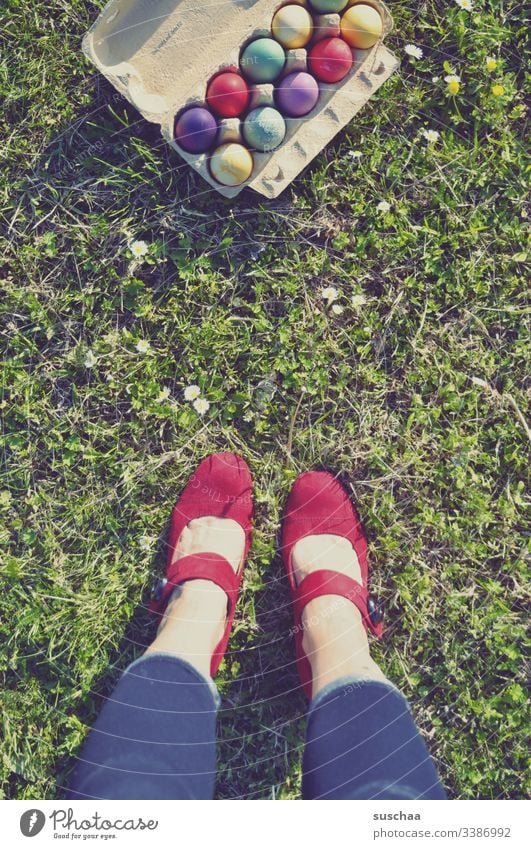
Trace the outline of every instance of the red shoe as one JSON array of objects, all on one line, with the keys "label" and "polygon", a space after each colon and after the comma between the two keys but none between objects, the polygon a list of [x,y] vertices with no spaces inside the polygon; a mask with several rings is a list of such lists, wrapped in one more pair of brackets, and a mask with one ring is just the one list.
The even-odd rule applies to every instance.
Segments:
[{"label": "red shoe", "polygon": [[[297,666],[304,692],[310,699],[312,690],[312,672],[310,663],[303,650],[302,612],[310,601],[322,595],[336,595],[349,599],[360,611],[365,628],[380,637],[382,633],[383,610],[376,597],[368,593],[367,541],[359,517],[344,486],[330,473],[313,471],[299,476],[292,487],[285,509],[282,530],[281,549],[290,584],[294,611]],[[292,562],[293,547],[301,538],[314,534],[332,534],[344,537],[350,541],[357,555],[362,575],[362,585],[350,577],[334,571],[332,562],[329,569],[318,569],[306,576],[298,587],[295,581]]]},{"label": "red shoe", "polygon": [[244,460],[231,453],[217,453],[204,459],[190,479],[174,507],[168,541],[168,553],[166,577],[157,583],[149,608],[152,613],[161,616],[175,587],[185,581],[193,579],[203,579],[212,581],[224,590],[228,598],[228,608],[225,631],[213,654],[211,664],[211,676],[216,674],[227,647],[244,566],[236,574],[230,563],[222,556],[214,552],[209,552],[185,556],[173,563],[176,545],[183,530],[192,519],[204,516],[212,516],[234,520],[240,524],[245,533],[244,561],[247,556],[251,541],[252,515],[253,511],[251,474]]}]

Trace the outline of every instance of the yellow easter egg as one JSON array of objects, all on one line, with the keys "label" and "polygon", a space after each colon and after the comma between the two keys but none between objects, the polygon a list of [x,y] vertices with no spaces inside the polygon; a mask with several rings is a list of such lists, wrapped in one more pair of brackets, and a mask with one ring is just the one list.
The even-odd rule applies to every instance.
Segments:
[{"label": "yellow easter egg", "polygon": [[383,25],[382,19],[378,11],[374,7],[359,3],[349,7],[342,16],[340,25],[342,37],[353,47],[361,49],[367,49],[373,46],[382,35]]},{"label": "yellow easter egg", "polygon": [[213,153],[210,159],[210,170],[212,175],[216,181],[223,185],[235,187],[239,185],[247,180],[251,175],[253,168],[253,159],[251,154],[247,148],[239,143],[232,142],[220,145]]},{"label": "yellow easter egg", "polygon": [[312,18],[308,11],[303,7],[298,5],[287,5],[280,8],[273,17],[272,24],[272,32],[275,39],[283,46],[288,49],[294,49],[303,47],[308,44],[311,38],[313,29],[313,23]]}]

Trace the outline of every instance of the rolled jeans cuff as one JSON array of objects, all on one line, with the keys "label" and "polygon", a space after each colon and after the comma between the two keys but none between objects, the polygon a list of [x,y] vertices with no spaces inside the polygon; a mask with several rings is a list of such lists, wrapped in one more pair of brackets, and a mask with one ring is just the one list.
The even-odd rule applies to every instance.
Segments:
[{"label": "rolled jeans cuff", "polygon": [[127,666],[121,675],[131,674],[135,675],[134,670],[151,659],[170,659],[177,662],[188,671],[190,675],[196,679],[198,684],[202,685],[207,684],[212,695],[215,710],[218,711],[221,704],[221,698],[217,687],[212,677],[203,676],[192,664],[175,654],[167,652],[161,652],[157,651],[142,655]]},{"label": "rolled jeans cuff", "polygon": [[311,716],[312,712],[318,707],[331,695],[337,693],[338,696],[342,692],[347,692],[359,685],[366,684],[380,685],[386,689],[390,689],[399,693],[403,696],[395,685],[388,679],[375,679],[365,676],[360,675],[358,676],[343,676],[333,681],[320,690],[314,698],[310,702],[307,713],[308,718]]}]

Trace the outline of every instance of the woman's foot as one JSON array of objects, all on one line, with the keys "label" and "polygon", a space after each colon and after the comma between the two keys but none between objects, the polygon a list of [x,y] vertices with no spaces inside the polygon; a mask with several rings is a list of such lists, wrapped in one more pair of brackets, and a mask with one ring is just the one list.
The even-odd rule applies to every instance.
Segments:
[{"label": "woman's foot", "polygon": [[[227,613],[227,595],[220,587],[208,580],[194,579],[179,585],[172,595],[164,613],[156,638],[145,653],[165,652],[177,655],[191,664],[205,677],[210,677],[211,658],[223,634]],[[204,516],[190,521],[183,530],[175,548],[173,563],[185,556],[207,552],[215,552],[229,561],[236,574],[242,569],[245,547],[245,534],[241,525],[231,519]]]},{"label": "woman's foot", "polygon": [[[302,613],[303,649],[312,667],[312,697],[333,681],[345,676],[357,676],[377,680],[388,680],[370,656],[367,634],[358,608],[349,600],[337,595],[322,595],[308,602]],[[293,574],[298,586],[308,574],[318,569],[332,570],[347,575],[362,584],[362,576],[357,556],[349,540],[340,536],[329,534],[319,534],[302,537],[294,546],[292,556]]]}]

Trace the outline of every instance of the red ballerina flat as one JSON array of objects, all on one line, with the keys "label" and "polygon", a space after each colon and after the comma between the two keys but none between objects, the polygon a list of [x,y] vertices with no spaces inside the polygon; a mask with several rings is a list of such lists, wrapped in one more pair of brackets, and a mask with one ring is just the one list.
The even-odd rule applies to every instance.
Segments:
[{"label": "red ballerina flat", "polygon": [[227,647],[243,572],[243,565],[236,574],[230,563],[222,556],[214,552],[209,552],[184,556],[174,562],[176,546],[183,530],[192,519],[208,516],[235,520],[243,528],[245,535],[244,562],[247,556],[251,541],[253,504],[252,497],[252,481],[250,471],[244,460],[234,454],[226,452],[210,455],[202,461],[182,492],[173,510],[168,541],[168,554],[166,576],[157,583],[149,608],[152,613],[162,616],[171,595],[176,586],[186,581],[197,579],[210,580],[224,590],[228,598],[227,618],[224,633],[213,654],[211,664],[211,676],[216,674]]},{"label": "red ballerina flat", "polygon": [[[337,595],[349,599],[360,611],[365,628],[380,637],[382,633],[383,608],[374,595],[367,591],[368,578],[367,547],[366,537],[358,515],[344,486],[329,472],[311,471],[299,476],[292,487],[285,509],[282,530],[281,549],[290,584],[294,611],[297,666],[304,692],[311,699],[312,685],[312,672],[310,663],[303,649],[302,611],[310,601],[322,595]],[[307,575],[297,587],[292,562],[292,554],[295,544],[304,537],[316,534],[334,534],[348,539],[352,545],[359,561],[362,578],[362,586],[352,578],[333,570],[333,564],[327,569],[316,570]]]}]

